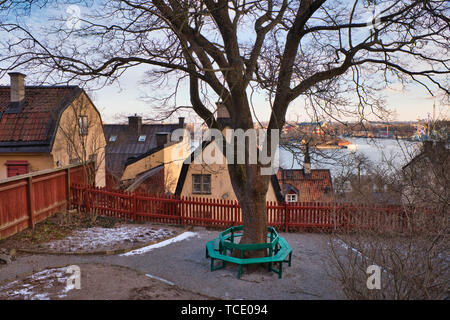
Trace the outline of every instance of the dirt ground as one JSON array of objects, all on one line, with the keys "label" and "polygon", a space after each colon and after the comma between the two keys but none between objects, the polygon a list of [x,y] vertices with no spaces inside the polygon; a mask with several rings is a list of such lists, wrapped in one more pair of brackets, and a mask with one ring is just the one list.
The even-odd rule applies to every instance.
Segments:
[{"label": "dirt ground", "polygon": [[82,288],[67,290],[67,282],[71,273],[66,273],[67,267],[53,268],[48,268],[5,284],[0,284],[0,300],[204,300],[211,299],[210,297],[189,291],[146,276],[146,275],[125,267],[99,264],[82,264],[78,266],[82,269],[80,284]]},{"label": "dirt ground", "polygon": [[82,213],[76,213],[71,215],[59,213],[36,225],[34,230],[28,229],[21,232],[0,242],[0,248],[10,250],[55,253],[103,253],[120,250],[125,251],[137,248],[173,237],[179,230],[166,225],[157,225],[149,223],[132,223],[129,221],[115,218],[100,216],[95,217]]},{"label": "dirt ground", "polygon": [[[94,221],[81,215],[69,218],[63,215],[53,217],[37,225],[35,230],[27,230],[0,242],[0,248],[19,249],[9,264],[0,264],[0,299],[95,299],[102,300],[115,299],[126,300],[151,299],[172,300],[178,299],[189,300],[219,299],[232,300],[250,299],[258,300],[345,299],[337,283],[328,277],[327,271],[328,257],[327,250],[329,237],[325,235],[308,233],[280,233],[289,243],[293,249],[292,266],[285,266],[282,279],[272,272],[249,272],[245,269],[240,280],[236,276],[236,266],[230,265],[223,269],[210,272],[210,260],[205,257],[205,243],[218,236],[219,231],[196,227],[192,228],[188,231],[182,227],[152,224],[132,224],[128,221],[120,221],[100,216]],[[134,227],[145,227],[152,231],[162,230],[161,235],[165,235],[155,244],[144,244],[138,249],[126,252],[78,254],[66,253],[55,254],[47,252],[22,252],[20,248],[44,248],[46,244],[58,241],[64,241],[73,236],[78,231],[88,229],[105,228],[107,232],[127,225]],[[66,272],[69,265],[78,265],[81,270],[81,289],[67,290],[66,285],[69,276]],[[165,230],[173,230],[172,237]],[[102,236],[104,232],[93,232]],[[119,243],[119,248],[124,244]]]}]

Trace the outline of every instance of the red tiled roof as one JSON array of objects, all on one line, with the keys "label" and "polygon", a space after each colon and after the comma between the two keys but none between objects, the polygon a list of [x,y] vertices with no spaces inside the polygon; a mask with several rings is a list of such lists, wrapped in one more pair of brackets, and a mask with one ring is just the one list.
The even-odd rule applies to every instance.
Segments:
[{"label": "red tiled roof", "polygon": [[[281,169],[277,171],[277,176],[281,190],[286,190],[289,185],[296,188],[298,191],[298,201],[302,202],[315,201],[331,201],[333,196],[332,189],[332,184],[330,171],[327,169],[319,169],[311,170],[311,177],[306,176],[303,169]],[[290,175],[286,175],[288,171]]]},{"label": "red tiled roof", "polygon": [[56,87],[31,87],[27,86],[25,89],[25,98],[23,107],[20,113],[4,113],[10,107],[10,87],[0,87],[0,143],[13,143],[17,145],[23,142],[29,143],[34,141],[39,142],[45,142],[52,133],[52,122],[55,122],[56,118],[61,110],[66,106],[73,101],[80,89],[76,86]]}]

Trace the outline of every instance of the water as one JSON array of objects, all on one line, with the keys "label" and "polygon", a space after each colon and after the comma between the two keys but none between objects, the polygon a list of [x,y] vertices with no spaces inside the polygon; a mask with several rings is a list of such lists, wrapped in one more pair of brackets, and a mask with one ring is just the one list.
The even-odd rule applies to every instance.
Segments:
[{"label": "water", "polygon": [[[380,168],[384,168],[387,170],[397,170],[409,162],[417,152],[422,143],[401,140],[399,141],[392,139],[377,139],[355,138],[345,138],[352,144],[357,146],[357,150],[347,149],[317,150],[311,151],[311,157],[312,169],[330,169],[333,176],[339,173],[343,166],[348,166],[351,158],[357,156],[365,158],[373,166]],[[289,150],[282,147],[280,149],[280,167],[286,168],[299,169],[303,168],[303,161],[304,157],[299,148],[293,148]]]},{"label": "water", "polygon": [[[404,140],[384,139],[350,138],[344,138],[352,144],[357,145],[357,150],[347,149],[317,150],[311,150],[311,155],[312,169],[330,169],[332,176],[336,176],[342,171],[342,167],[348,165],[349,160],[355,156],[362,156],[366,158],[372,166],[384,167],[388,170],[392,170],[399,169],[410,161],[418,151],[421,145],[421,142],[413,142]],[[299,169],[303,168],[304,156],[300,149],[294,146],[288,150],[283,147],[279,147],[279,167],[287,169]],[[200,145],[200,141],[192,141],[192,151]]]}]

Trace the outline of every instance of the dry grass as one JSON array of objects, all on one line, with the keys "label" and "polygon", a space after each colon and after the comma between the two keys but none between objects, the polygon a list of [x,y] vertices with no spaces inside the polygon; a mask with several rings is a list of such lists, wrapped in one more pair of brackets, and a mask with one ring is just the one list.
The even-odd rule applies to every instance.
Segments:
[{"label": "dry grass", "polygon": [[50,241],[62,239],[68,236],[75,230],[86,228],[96,227],[111,228],[120,223],[130,221],[120,220],[116,218],[101,216],[96,216],[94,220],[91,214],[76,212],[72,213],[58,213],[51,217],[37,224],[34,229],[27,229],[6,239],[0,241],[0,247],[7,248],[19,248],[40,247],[40,244]]}]

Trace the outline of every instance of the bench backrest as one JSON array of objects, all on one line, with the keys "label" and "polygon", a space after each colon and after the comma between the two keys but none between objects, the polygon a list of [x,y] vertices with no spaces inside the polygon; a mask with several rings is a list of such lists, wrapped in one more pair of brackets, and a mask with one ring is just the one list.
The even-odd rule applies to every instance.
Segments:
[{"label": "bench backrest", "polygon": [[235,249],[243,251],[257,250],[261,250],[266,249],[274,250],[279,241],[279,237],[276,231],[273,227],[268,227],[268,232],[271,234],[267,237],[269,238],[269,242],[264,243],[250,244],[243,244],[235,243],[235,238],[243,236],[240,234],[234,234],[238,231],[243,231],[243,226],[235,226],[229,228],[219,234],[221,246],[228,249]]}]

